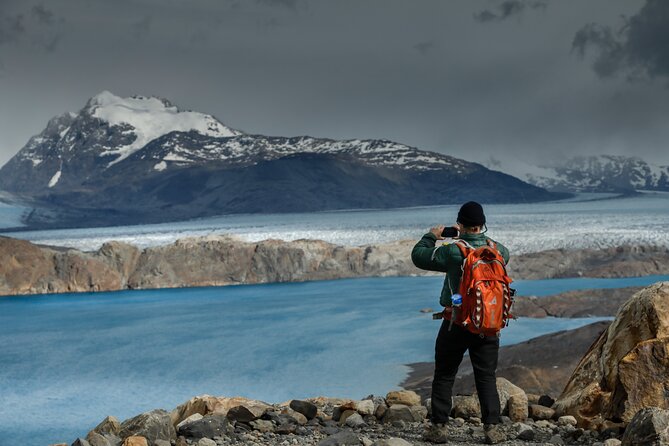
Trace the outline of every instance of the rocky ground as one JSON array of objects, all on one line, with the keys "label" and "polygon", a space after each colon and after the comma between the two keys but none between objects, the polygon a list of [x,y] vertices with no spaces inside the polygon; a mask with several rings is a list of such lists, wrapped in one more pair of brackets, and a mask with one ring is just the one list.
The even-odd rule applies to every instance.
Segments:
[{"label": "rocky ground", "polygon": [[[293,241],[267,240],[255,243],[245,242],[226,235],[178,240],[174,244],[143,249],[120,242],[105,243],[98,251],[90,252],[36,245],[22,240],[0,237],[0,295],[31,294],[209,286],[279,282],[286,282],[361,277],[406,276],[434,274],[417,269],[411,262],[410,253],[415,241],[411,240],[358,247],[345,247],[317,240],[299,240]],[[587,249],[570,251],[553,250],[514,257],[509,266],[510,275],[516,279],[531,279],[586,276],[593,277],[615,277],[669,274],[669,247],[627,246],[600,250]]]},{"label": "rocky ground", "polygon": [[[72,446],[143,446],[147,445],[164,446],[230,446],[234,445],[271,446],[311,445],[322,446],[354,445],[373,446],[400,446],[433,444],[424,441],[423,434],[429,426],[428,415],[429,401],[422,401],[418,395],[409,391],[392,391],[385,398],[371,396],[358,401],[336,399],[320,397],[304,401],[295,400],[276,405],[238,398],[195,397],[170,412],[158,410],[139,415],[122,423],[111,417],[106,418],[84,438],[76,439]],[[470,445],[497,443],[509,445],[567,444],[580,445],[617,444],[622,431],[618,429],[590,431],[577,427],[575,418],[570,416],[557,417],[552,409],[541,405],[508,381],[501,379],[497,383],[505,414],[496,431],[487,433],[480,420],[475,398],[456,400],[452,417],[447,426],[449,444]]]}]

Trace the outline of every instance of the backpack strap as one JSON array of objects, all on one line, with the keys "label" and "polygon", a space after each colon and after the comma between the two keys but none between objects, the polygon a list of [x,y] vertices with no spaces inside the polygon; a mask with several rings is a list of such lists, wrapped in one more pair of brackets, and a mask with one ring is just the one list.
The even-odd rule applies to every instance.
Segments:
[{"label": "backpack strap", "polygon": [[489,247],[493,249],[497,250],[497,246],[496,242],[495,242],[491,239],[490,238],[486,238],[486,242]]},{"label": "backpack strap", "polygon": [[466,258],[470,251],[474,250],[473,246],[472,246],[467,242],[464,240],[460,239],[455,242],[455,243],[458,247],[464,259],[465,258]]}]

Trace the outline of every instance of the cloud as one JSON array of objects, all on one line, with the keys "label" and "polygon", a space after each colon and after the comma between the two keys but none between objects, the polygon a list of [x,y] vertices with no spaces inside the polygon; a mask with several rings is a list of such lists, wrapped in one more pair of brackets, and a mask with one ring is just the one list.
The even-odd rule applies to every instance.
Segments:
[{"label": "cloud", "polygon": [[0,45],[17,42],[26,33],[24,14],[18,14],[13,16],[0,17]]},{"label": "cloud", "polygon": [[481,23],[484,23],[496,21],[501,21],[521,13],[528,8],[533,9],[545,9],[546,5],[543,1],[533,0],[506,0],[501,3],[495,8],[495,12],[488,9],[483,10],[474,14],[473,16],[475,20]]},{"label": "cloud", "polygon": [[50,10],[46,9],[44,5],[40,4],[34,6],[31,11],[32,16],[39,22],[45,25],[52,25],[54,22],[54,13]]},{"label": "cloud", "polygon": [[595,52],[595,58],[593,64],[593,70],[602,78],[625,74],[628,80],[663,78],[669,78],[669,2],[662,0],[647,0],[638,13],[628,18],[623,17],[622,24],[615,27],[593,23],[588,23],[575,34],[571,49],[583,57],[589,49]]},{"label": "cloud", "polygon": [[297,10],[298,0],[256,0],[257,3],[262,4],[279,7],[281,7],[292,10]]},{"label": "cloud", "polygon": [[421,55],[425,55],[435,47],[435,44],[433,40],[429,40],[431,41],[425,41],[416,43],[413,47],[416,51],[418,51]]},{"label": "cloud", "polygon": [[137,40],[141,40],[145,38],[148,34],[150,30],[152,22],[152,18],[147,15],[141,19],[137,22],[132,24],[131,27],[133,37]]}]

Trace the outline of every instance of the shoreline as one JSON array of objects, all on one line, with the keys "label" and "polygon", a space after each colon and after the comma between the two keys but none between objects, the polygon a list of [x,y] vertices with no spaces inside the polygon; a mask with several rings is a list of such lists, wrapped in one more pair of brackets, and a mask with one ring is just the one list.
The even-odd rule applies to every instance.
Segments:
[{"label": "shoreline", "polygon": [[[246,242],[234,237],[223,235],[180,239],[171,244],[141,249],[133,245],[114,241],[105,243],[98,251],[88,252],[62,247],[39,245],[23,240],[0,236],[0,296],[171,288],[181,288],[251,284],[316,281],[349,278],[415,276],[439,276],[443,274],[418,269],[411,262],[410,253],[415,241],[407,240],[384,244],[349,247],[316,240],[283,241],[271,239],[258,242]],[[571,250],[556,249],[515,256],[509,266],[509,273],[515,280],[530,280],[581,277],[602,278],[636,277],[669,274],[669,246],[621,246],[616,248]]]}]

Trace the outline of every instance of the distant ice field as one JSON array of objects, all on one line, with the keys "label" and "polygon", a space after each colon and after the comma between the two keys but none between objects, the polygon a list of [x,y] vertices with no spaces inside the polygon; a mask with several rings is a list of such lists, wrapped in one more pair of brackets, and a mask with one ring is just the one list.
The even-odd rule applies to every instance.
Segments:
[{"label": "distant ice field", "polygon": [[[318,239],[341,245],[354,246],[368,244],[379,244],[406,239],[417,239],[433,225],[455,223],[459,205],[379,210],[355,210],[309,213],[232,215],[169,223],[118,227],[16,232],[5,234],[39,243],[77,248],[83,250],[96,250],[106,241],[117,240],[145,247],[172,243],[179,238],[217,234],[231,234],[247,241],[258,241],[270,238],[283,240]],[[630,197],[616,197],[610,194],[581,194],[572,199],[546,203],[520,204],[484,205],[488,221],[489,236],[504,243],[515,253],[524,253],[556,248],[601,248],[626,244],[645,244],[669,246],[669,193],[648,193]]]}]

